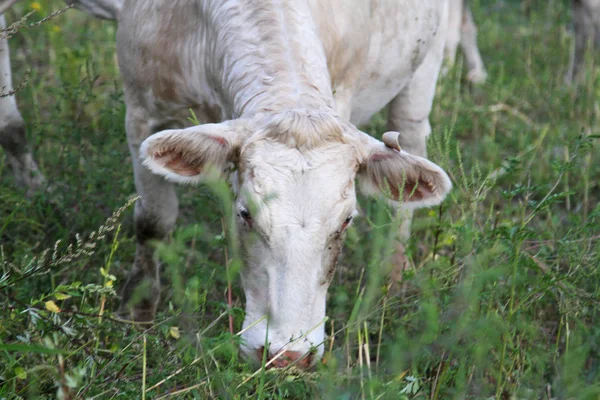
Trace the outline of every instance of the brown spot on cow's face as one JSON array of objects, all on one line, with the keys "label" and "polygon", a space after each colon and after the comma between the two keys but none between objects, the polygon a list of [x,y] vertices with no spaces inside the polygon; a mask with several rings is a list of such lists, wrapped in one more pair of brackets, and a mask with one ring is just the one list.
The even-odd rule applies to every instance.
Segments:
[{"label": "brown spot on cow's face", "polygon": [[343,241],[344,233],[343,232],[339,233],[336,233],[336,237],[329,243],[327,248],[324,254],[323,260],[324,266],[326,272],[321,282],[322,285],[329,286],[334,276],[337,264],[338,259],[343,247]]}]

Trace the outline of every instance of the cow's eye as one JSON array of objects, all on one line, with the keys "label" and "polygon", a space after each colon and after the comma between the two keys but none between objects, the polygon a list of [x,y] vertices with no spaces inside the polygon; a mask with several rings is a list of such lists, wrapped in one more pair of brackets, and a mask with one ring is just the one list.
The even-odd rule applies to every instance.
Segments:
[{"label": "cow's eye", "polygon": [[352,221],[354,217],[353,216],[349,216],[343,223],[341,228],[340,231],[342,231],[346,229]]},{"label": "cow's eye", "polygon": [[244,219],[247,224],[251,227],[252,225],[252,218],[250,213],[247,209],[243,208],[240,208],[239,211],[238,215]]}]

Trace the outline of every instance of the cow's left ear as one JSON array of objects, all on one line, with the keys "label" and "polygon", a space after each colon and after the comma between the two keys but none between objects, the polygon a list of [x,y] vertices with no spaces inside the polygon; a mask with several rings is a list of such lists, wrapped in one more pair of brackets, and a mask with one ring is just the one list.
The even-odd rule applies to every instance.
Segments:
[{"label": "cow's left ear", "polygon": [[182,183],[199,183],[211,169],[220,172],[224,171],[228,164],[236,162],[243,140],[247,137],[245,125],[237,119],[216,124],[205,124],[179,130],[166,130],[152,135],[143,142],[140,149],[140,156],[143,160],[143,164],[153,172],[175,182]]},{"label": "cow's left ear", "polygon": [[400,149],[399,145],[391,140],[398,135],[390,132],[385,134],[384,139],[385,144],[376,140],[369,141],[369,148],[365,159],[359,168],[358,175],[359,187],[365,194],[374,195],[383,195],[393,201],[403,203],[406,207],[417,208],[431,206],[441,203],[452,188],[451,182],[445,171],[437,165],[424,158],[410,154]]}]

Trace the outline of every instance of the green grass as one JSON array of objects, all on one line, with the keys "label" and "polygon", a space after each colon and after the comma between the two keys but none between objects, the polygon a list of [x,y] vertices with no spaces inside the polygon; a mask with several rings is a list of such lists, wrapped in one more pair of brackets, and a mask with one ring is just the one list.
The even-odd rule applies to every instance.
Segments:
[{"label": "green grass", "polygon": [[[238,350],[239,336],[230,334],[228,316],[232,314],[235,333],[243,322],[243,294],[237,272],[240,263],[223,228],[229,195],[220,187],[180,188],[181,214],[171,242],[158,248],[164,267],[164,294],[156,324],[146,330],[115,320],[116,292],[133,260],[134,244],[131,206],[111,218],[135,193],[124,129],[124,103],[114,56],[116,24],[95,20],[74,10],[36,28],[22,30],[11,42],[16,83],[31,69],[29,83],[17,96],[39,164],[54,190],[28,199],[15,187],[4,156],[0,154],[0,260],[0,398],[197,398],[456,399],[510,398],[529,399],[600,399],[600,164],[598,134],[600,80],[592,58],[586,83],[577,90],[563,85],[571,43],[568,2],[535,2],[527,17],[517,1],[478,1],[473,2],[481,50],[489,71],[489,83],[475,89],[464,82],[459,64],[440,82],[432,115],[433,134],[429,144],[430,157],[450,172],[455,188],[442,206],[417,212],[408,252],[415,267],[405,272],[399,294],[386,293],[384,278],[397,224],[387,206],[360,196],[362,215],[348,233],[346,248],[329,292],[326,353],[327,363],[308,373],[295,370],[263,371],[244,362]],[[13,22],[33,6],[27,0],[6,15]],[[53,0],[35,15],[40,17],[63,6]],[[377,135],[384,131],[380,116],[366,130]],[[233,307],[228,307],[225,291],[231,282]]]}]

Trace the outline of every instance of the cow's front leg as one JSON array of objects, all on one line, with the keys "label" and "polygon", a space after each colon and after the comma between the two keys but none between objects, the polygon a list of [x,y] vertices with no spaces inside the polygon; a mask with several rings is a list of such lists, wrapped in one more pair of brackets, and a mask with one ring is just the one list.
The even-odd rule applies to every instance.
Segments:
[{"label": "cow's front leg", "polygon": [[133,319],[139,322],[149,322],[154,320],[160,296],[160,280],[159,263],[155,256],[154,241],[165,240],[174,227],[178,213],[178,200],[173,184],[163,178],[152,173],[143,165],[139,157],[139,149],[142,141],[153,133],[153,129],[148,124],[149,117],[128,108],[126,126],[128,141],[132,157],[135,183],[137,193],[142,197],[135,205],[134,219],[137,243],[134,264],[122,289],[121,312],[126,313],[131,312]]},{"label": "cow's front leg", "polygon": [[[411,114],[410,110],[413,109],[411,102],[406,93],[402,93],[390,103],[389,108],[387,128],[392,131],[397,131],[401,134],[398,139],[403,150],[409,153],[423,157],[427,157],[426,144],[426,139],[431,131],[428,115],[430,110],[425,106],[419,113]],[[393,284],[401,280],[403,271],[407,270],[410,266],[409,261],[405,253],[405,246],[410,237],[411,231],[411,223],[413,215],[413,210],[400,205],[397,208],[397,218],[401,219],[400,228],[393,258],[393,267],[390,278]]]},{"label": "cow's front leg", "polygon": [[443,70],[443,74],[445,75],[455,62],[457,49],[461,39],[461,31],[463,12],[463,4],[464,0],[450,0],[448,8],[448,23],[446,33],[444,54],[446,65]]},{"label": "cow's front leg", "polygon": [[[13,171],[17,185],[24,187],[29,195],[39,188],[45,181],[44,177],[39,170],[30,150],[27,141],[25,133],[25,124],[17,108],[14,95],[8,95],[13,91],[8,44],[6,39],[0,41],[0,145],[6,153],[7,159]],[[6,27],[4,16],[0,14],[0,31]]]},{"label": "cow's front leg", "polygon": [[[392,100],[388,107],[388,119],[387,126],[388,130],[399,132],[399,143],[403,150],[411,154],[427,158],[426,141],[431,131],[429,117],[435,92],[436,84],[443,56],[443,40],[438,40],[415,73],[406,88]],[[399,236],[394,257],[394,268],[391,274],[392,284],[401,279],[402,273],[409,265],[405,252],[405,246],[410,236],[410,227],[413,214],[413,210],[400,204],[397,208],[398,217],[402,219],[400,227]]]}]

